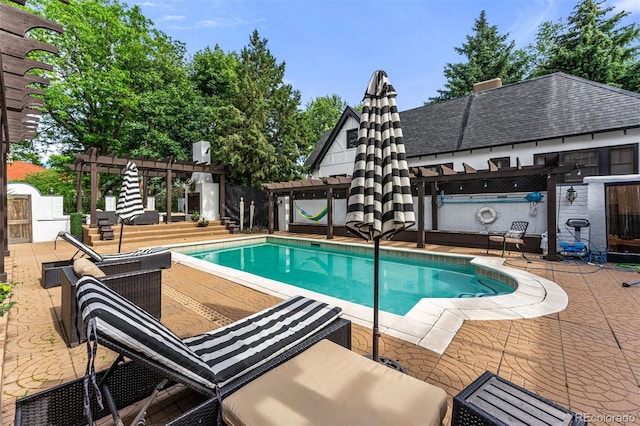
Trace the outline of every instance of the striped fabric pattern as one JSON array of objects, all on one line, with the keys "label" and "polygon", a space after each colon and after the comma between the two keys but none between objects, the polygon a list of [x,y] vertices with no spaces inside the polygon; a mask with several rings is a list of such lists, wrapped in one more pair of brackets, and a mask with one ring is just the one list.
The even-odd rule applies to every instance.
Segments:
[{"label": "striped fabric pattern", "polygon": [[146,356],[155,361],[207,387],[214,388],[216,381],[215,372],[177,336],[170,330],[149,314],[117,293],[103,285],[97,278],[87,276],[80,279],[77,284],[77,294],[78,306],[85,324],[89,323],[89,318],[95,318],[98,332],[123,345]]},{"label": "striped fabric pattern", "polygon": [[58,237],[63,239],[71,244],[79,250],[84,252],[96,262],[111,261],[124,260],[128,260],[133,257],[153,255],[169,252],[170,250],[164,247],[154,247],[142,249],[136,251],[121,253],[109,254],[101,255],[88,246],[83,243],[67,232],[62,231],[58,233]]},{"label": "striped fabric pattern", "polygon": [[379,238],[388,239],[397,233],[413,225],[415,221],[409,174],[398,111],[395,99],[396,93],[384,71],[375,71],[371,79],[363,100],[363,109],[360,120],[359,139],[351,185],[345,226],[366,240]]},{"label": "striped fabric pattern", "polygon": [[137,257],[143,256],[156,255],[161,253],[165,253],[171,251],[167,248],[163,247],[152,247],[150,248],[140,249],[136,251],[122,253],[108,254],[102,255],[103,261],[128,260]]},{"label": "striped fabric pattern", "polygon": [[134,162],[128,162],[127,165],[115,213],[118,214],[122,221],[125,222],[132,220],[145,213],[141,198],[137,167]]},{"label": "striped fabric pattern", "polygon": [[218,384],[221,387],[245,373],[269,361],[327,325],[340,316],[342,309],[300,296],[295,296],[274,306],[222,328],[191,338],[185,339],[185,343],[207,363],[216,373]]},{"label": "striped fabric pattern", "polygon": [[340,316],[341,309],[310,299],[297,296],[220,329],[182,340],[153,317],[117,293],[103,285],[98,279],[88,276],[80,279],[77,284],[77,295],[80,312],[86,324],[90,318],[95,318],[98,332],[128,348],[141,353],[161,364],[207,387],[221,387],[238,377],[269,361],[327,325]]}]

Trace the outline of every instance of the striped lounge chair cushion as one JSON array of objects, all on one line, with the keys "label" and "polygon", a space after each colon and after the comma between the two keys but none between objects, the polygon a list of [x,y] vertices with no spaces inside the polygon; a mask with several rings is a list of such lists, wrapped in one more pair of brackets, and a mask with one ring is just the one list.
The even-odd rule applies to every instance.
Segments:
[{"label": "striped lounge chair cushion", "polygon": [[270,361],[275,357],[299,343],[324,327],[340,316],[341,309],[318,301],[300,296],[295,296],[276,305],[222,328],[184,340],[188,347],[200,356],[216,373],[218,384],[221,387],[238,377],[255,368]]},{"label": "striped lounge chair cushion", "polygon": [[103,261],[114,262],[112,261],[129,260],[134,259],[137,257],[155,255],[169,252],[169,249],[164,247],[152,247],[130,252],[123,253],[109,254],[105,254],[101,256]]},{"label": "striped lounge chair cushion", "polygon": [[98,332],[122,345],[145,355],[151,359],[207,387],[214,388],[216,380],[214,372],[202,359],[184,344],[182,340],[152,316],[128,300],[104,285],[94,277],[87,276],[78,280],[77,287],[78,308],[85,323],[88,324],[90,318],[95,318]]},{"label": "striped lounge chair cushion", "polygon": [[82,251],[96,262],[103,262],[105,261],[109,262],[130,260],[133,258],[140,256],[147,256],[170,252],[169,249],[164,247],[153,247],[130,252],[101,255],[91,248],[83,243],[67,232],[62,231],[57,235],[71,244],[78,249]]},{"label": "striped lounge chair cushion", "polygon": [[152,316],[108,288],[94,278],[89,276],[79,279],[77,286],[79,309],[85,322],[90,318],[95,318],[98,332],[126,347],[143,354],[165,366],[207,387],[221,386],[269,361],[335,320],[341,313],[341,309],[310,299],[297,296],[220,329],[182,340]]}]

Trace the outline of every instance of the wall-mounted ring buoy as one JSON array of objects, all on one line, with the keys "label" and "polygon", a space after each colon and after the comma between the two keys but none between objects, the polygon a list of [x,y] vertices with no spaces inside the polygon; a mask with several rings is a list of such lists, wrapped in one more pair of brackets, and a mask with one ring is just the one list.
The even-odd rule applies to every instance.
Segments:
[{"label": "wall-mounted ring buoy", "polygon": [[485,224],[490,224],[494,222],[497,218],[497,212],[492,208],[487,206],[480,208],[477,212],[477,219],[480,223]]}]

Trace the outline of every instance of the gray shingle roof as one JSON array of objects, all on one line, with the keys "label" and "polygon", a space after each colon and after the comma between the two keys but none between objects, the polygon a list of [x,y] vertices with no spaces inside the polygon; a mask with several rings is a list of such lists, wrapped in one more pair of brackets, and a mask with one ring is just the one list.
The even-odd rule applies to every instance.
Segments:
[{"label": "gray shingle roof", "polygon": [[411,157],[439,153],[483,148],[627,128],[640,127],[640,94],[627,91],[562,73],[556,73],[482,92],[456,99],[429,105],[400,113],[407,155]]},{"label": "gray shingle roof", "polygon": [[[560,72],[458,98],[401,112],[400,116],[407,156],[412,157],[530,142],[621,129],[640,127],[640,94],[616,88]],[[316,166],[340,130],[347,114],[358,113],[348,107],[333,131],[325,133],[307,161],[308,165]]]}]

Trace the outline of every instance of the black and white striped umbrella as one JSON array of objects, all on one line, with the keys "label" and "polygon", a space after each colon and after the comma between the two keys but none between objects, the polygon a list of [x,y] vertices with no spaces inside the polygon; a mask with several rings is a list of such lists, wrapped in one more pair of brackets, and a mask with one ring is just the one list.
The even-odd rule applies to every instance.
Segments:
[{"label": "black and white striped umbrella", "polygon": [[359,137],[347,209],[346,227],[364,239],[374,240],[374,302],[373,359],[378,361],[378,344],[379,332],[378,328],[379,246],[380,239],[389,239],[399,232],[415,224],[415,219],[409,174],[399,116],[395,98],[396,93],[384,71],[376,71],[372,76],[363,100],[363,110],[360,118]]},{"label": "black and white striped umbrella", "polygon": [[128,162],[125,172],[124,177],[115,212],[121,218],[120,238],[118,252],[120,252],[122,239],[122,235],[124,224],[131,221],[144,213],[144,209],[141,198],[138,174],[138,169],[134,162]]}]

